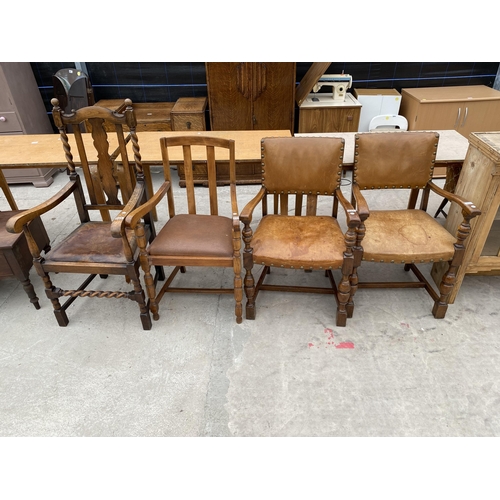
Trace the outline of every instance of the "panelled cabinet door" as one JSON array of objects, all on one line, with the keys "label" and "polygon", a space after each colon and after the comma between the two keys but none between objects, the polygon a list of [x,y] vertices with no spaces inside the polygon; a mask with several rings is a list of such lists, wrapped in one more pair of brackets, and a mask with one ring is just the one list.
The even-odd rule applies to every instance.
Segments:
[{"label": "panelled cabinet door", "polygon": [[206,63],[206,71],[209,101],[209,106],[211,126],[211,130],[244,130],[251,129],[252,103],[250,96],[250,92],[249,75],[251,75],[250,63]]},{"label": "panelled cabinet door", "polygon": [[295,63],[206,63],[206,69],[211,130],[263,130],[268,129],[293,130],[296,67]]},{"label": "panelled cabinet door", "polygon": [[252,128],[256,130],[293,130],[294,101],[295,97],[295,63],[254,63],[254,78],[253,91],[254,95],[253,106]]}]

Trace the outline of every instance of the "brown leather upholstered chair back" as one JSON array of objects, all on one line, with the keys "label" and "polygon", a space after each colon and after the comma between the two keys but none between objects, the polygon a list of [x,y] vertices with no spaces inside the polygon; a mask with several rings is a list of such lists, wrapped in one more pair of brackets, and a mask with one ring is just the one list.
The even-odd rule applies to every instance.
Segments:
[{"label": "brown leather upholstered chair back", "polygon": [[[344,143],[335,138],[307,137],[288,137],[286,138],[266,138],[262,140],[262,153],[263,185],[269,193],[289,193],[333,195],[335,190],[340,186]],[[314,162],[310,162],[311,154],[314,158]],[[332,176],[332,171],[337,174]]]},{"label": "brown leather upholstered chair back", "polygon": [[355,135],[355,157],[354,180],[361,189],[373,189],[396,188],[413,189],[418,188],[423,189],[432,178],[439,136],[436,132],[373,132]]}]

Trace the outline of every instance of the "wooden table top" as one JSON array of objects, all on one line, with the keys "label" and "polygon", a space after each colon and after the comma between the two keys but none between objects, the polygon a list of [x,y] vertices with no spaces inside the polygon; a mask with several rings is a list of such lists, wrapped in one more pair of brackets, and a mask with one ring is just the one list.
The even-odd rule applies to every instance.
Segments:
[{"label": "wooden table top", "polygon": [[[0,168],[40,168],[47,167],[65,168],[67,164],[59,134],[41,134],[39,135],[10,135],[0,136]],[[156,164],[161,163],[161,155],[159,139],[165,137],[188,135],[197,135],[226,138],[235,140],[235,153],[237,161],[253,161],[261,159],[260,140],[264,137],[287,137],[291,135],[289,130],[245,130],[243,131],[195,131],[191,132],[179,131],[137,132],[142,160],[146,164]],[[74,138],[72,134],[68,134],[71,150],[75,163],[79,164],[79,157]],[[181,148],[173,148],[170,157],[171,162],[182,161]],[[90,147],[88,151],[88,161],[96,161],[97,157],[94,148]],[[117,145],[117,141],[113,134],[109,134],[111,152]],[[84,142],[91,146],[92,139],[90,134],[83,134]],[[193,160],[198,159],[194,150],[193,152]],[[130,158],[133,158],[130,142]],[[222,157],[217,159],[226,159]]]},{"label": "wooden table top", "polygon": [[[438,147],[436,155],[436,163],[458,163],[464,161],[468,148],[469,143],[468,139],[463,136],[455,130],[438,130],[434,132],[439,133],[440,138],[438,143]],[[298,137],[339,137],[344,138],[345,142],[344,157],[343,164],[351,167],[354,163],[354,142],[355,132],[347,133],[312,133],[294,134]]]}]

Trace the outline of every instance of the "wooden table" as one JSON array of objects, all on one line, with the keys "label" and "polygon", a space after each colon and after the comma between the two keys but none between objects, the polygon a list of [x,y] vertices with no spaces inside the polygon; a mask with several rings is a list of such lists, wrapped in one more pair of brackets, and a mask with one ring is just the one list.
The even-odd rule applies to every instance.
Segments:
[{"label": "wooden table", "polygon": [[[164,137],[186,135],[198,135],[227,138],[235,140],[236,171],[238,184],[261,183],[261,138],[269,136],[286,137],[291,135],[289,130],[255,130],[245,131],[199,131],[193,132],[181,131],[137,132],[141,155],[147,179],[151,187],[151,179],[149,173],[149,166],[162,163],[159,138]],[[0,168],[66,168],[67,164],[59,134],[43,134],[41,135],[16,135],[0,136]],[[206,180],[206,167],[194,150],[193,157],[195,181],[202,185]],[[170,156],[171,163],[178,166],[181,186],[184,178],[181,148],[174,148]],[[229,180],[228,171],[225,167],[224,163],[227,158],[221,157],[216,157],[220,164],[220,170],[218,174],[218,179],[222,184]],[[75,163],[78,165],[80,161],[74,138],[70,133],[68,136]],[[97,156],[93,147],[88,147],[88,161],[97,161]],[[111,152],[117,145],[116,138],[111,133],[109,137]],[[92,138],[90,134],[83,134],[84,142],[91,146]],[[131,146],[129,142],[130,153],[129,158],[133,158]]]}]

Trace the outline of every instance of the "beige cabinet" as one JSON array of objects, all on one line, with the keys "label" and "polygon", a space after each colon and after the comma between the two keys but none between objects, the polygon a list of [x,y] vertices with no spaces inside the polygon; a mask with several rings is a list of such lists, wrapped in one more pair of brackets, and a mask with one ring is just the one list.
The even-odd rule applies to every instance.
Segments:
[{"label": "beige cabinet", "polygon": [[455,130],[467,138],[471,132],[483,132],[500,130],[500,92],[484,85],[475,85],[471,86],[441,87],[414,88],[402,89],[402,97],[400,114],[407,118],[409,130]]},{"label": "beige cabinet", "polygon": [[[34,77],[30,63],[2,62],[0,66],[0,135],[54,133]],[[4,175],[9,184],[18,183],[32,183],[37,187],[44,187],[49,185],[53,182],[52,175],[58,170],[54,168],[39,169],[35,168],[21,169],[4,169]]]}]

